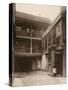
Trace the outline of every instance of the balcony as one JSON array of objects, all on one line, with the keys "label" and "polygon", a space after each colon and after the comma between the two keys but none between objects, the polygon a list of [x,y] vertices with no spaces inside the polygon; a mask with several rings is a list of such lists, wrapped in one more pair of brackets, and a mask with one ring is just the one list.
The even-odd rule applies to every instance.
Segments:
[{"label": "balcony", "polygon": [[[23,48],[19,47],[17,48],[16,46],[15,51],[18,52],[27,53],[31,53],[30,51],[32,50],[29,48]],[[39,49],[33,48],[32,51],[32,53],[37,53],[41,53],[41,49]]]},{"label": "balcony", "polygon": [[29,27],[24,28],[22,27],[16,26],[16,36],[31,37],[37,38],[41,38],[41,34],[42,34],[40,29],[34,28],[36,29],[28,28]]},{"label": "balcony", "polygon": [[20,36],[31,37],[31,33],[27,33],[24,31],[16,31],[16,36]]}]

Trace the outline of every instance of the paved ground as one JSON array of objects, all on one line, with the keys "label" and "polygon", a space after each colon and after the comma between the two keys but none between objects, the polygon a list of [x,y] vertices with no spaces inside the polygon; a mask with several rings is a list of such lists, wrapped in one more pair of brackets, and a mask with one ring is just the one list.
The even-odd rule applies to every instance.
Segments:
[{"label": "paved ground", "polygon": [[49,75],[47,75],[49,74],[43,71],[34,71],[32,72],[19,74],[16,74],[13,81],[13,86],[24,86],[37,85],[47,85],[60,84],[65,84],[66,83],[66,79],[63,77],[53,77]]}]

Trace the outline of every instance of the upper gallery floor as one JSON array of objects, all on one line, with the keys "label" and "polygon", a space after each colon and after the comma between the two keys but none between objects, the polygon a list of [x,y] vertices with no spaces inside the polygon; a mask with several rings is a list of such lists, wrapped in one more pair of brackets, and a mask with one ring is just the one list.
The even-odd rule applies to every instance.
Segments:
[{"label": "upper gallery floor", "polygon": [[31,38],[36,39],[40,39],[42,35],[50,24],[51,24],[51,21],[49,19],[41,17],[28,14],[19,12],[16,12],[16,19],[15,17],[16,21],[15,24],[16,22],[16,37],[21,38],[29,38],[30,39]]}]

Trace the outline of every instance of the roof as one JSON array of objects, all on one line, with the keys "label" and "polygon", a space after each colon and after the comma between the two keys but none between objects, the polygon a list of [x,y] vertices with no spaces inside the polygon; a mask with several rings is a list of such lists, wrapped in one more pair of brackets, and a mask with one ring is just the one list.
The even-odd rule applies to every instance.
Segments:
[{"label": "roof", "polygon": [[16,11],[16,17],[22,18],[30,20],[37,22],[45,23],[50,24],[51,24],[51,21],[47,18],[42,17],[29,14]]}]

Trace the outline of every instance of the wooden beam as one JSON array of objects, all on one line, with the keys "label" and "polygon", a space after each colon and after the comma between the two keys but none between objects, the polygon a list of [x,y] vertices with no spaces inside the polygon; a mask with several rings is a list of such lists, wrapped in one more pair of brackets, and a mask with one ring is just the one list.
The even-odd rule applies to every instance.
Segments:
[{"label": "wooden beam", "polygon": [[16,35],[16,38],[20,38],[31,39],[31,38],[37,40],[41,40],[41,38],[36,37],[32,37],[22,36]]},{"label": "wooden beam", "polygon": [[42,53],[25,53],[19,52],[15,52],[15,55],[20,56],[42,56]]}]

